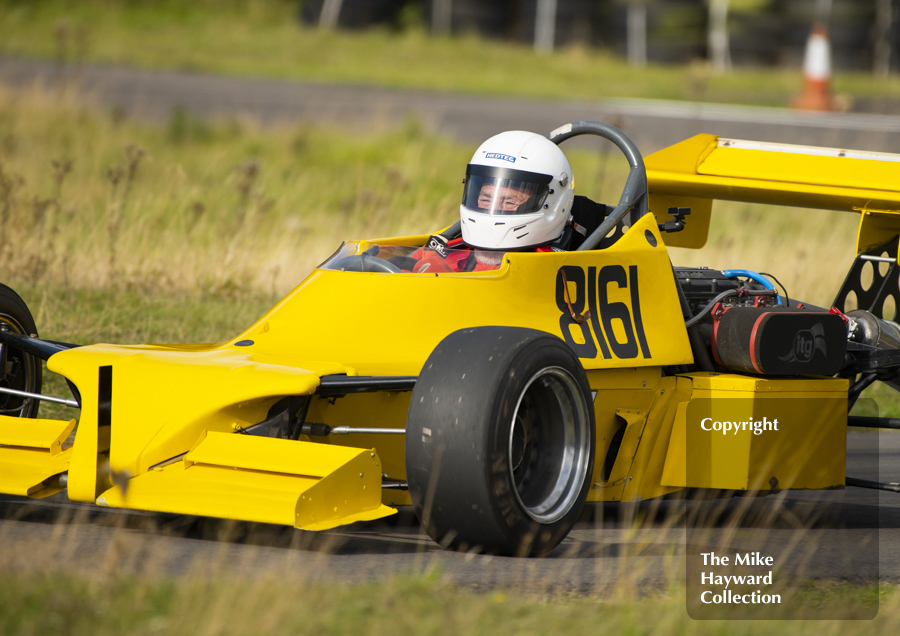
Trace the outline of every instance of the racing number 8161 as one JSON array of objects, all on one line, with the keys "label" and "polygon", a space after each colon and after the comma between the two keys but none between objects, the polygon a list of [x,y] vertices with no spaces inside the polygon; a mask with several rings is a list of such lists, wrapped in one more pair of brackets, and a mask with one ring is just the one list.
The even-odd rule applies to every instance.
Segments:
[{"label": "racing number 8161", "polygon": [[[622,265],[609,265],[601,268],[594,267],[564,266],[559,269],[556,280],[556,302],[561,312],[559,323],[563,337],[579,358],[595,359],[599,350],[605,360],[614,357],[622,359],[637,358],[639,353],[645,358],[651,357],[644,329],[640,307],[637,266],[632,265],[626,270]],[[610,284],[627,291],[628,302],[610,301]],[[583,342],[578,343],[572,335],[572,325],[580,326]],[[570,294],[573,286],[575,294]]]}]

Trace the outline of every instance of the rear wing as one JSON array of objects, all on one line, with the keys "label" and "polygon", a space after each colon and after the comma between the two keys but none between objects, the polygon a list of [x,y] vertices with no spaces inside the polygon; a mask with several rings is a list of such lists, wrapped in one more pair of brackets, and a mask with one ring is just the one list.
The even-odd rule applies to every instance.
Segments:
[{"label": "rear wing", "polygon": [[667,221],[666,212],[670,207],[691,207],[691,213],[683,231],[665,235],[666,244],[677,247],[700,248],[706,243],[713,200],[717,199],[854,212],[861,213],[856,252],[863,253],[883,245],[900,234],[900,154],[883,153],[727,139],[702,133],[645,157],[651,211],[655,213],[659,222]]}]

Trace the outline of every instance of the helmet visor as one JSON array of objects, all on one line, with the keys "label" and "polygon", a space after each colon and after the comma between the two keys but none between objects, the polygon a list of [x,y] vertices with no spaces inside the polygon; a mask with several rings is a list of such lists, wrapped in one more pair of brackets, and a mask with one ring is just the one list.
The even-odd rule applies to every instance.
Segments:
[{"label": "helmet visor", "polygon": [[541,210],[545,203],[549,193],[549,187],[552,177],[548,175],[504,168],[498,168],[469,164],[463,195],[463,204],[467,209],[494,215],[509,215],[530,214]]}]

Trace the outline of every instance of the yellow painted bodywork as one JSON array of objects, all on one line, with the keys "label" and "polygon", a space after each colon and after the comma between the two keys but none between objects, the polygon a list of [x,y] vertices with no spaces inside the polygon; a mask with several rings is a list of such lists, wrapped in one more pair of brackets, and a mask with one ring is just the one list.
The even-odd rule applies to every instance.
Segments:
[{"label": "yellow painted bodywork", "polygon": [[[621,381],[602,384],[595,401],[595,415],[597,426],[597,444],[593,485],[588,497],[590,501],[627,501],[648,499],[669,494],[681,488],[663,485],[661,475],[670,437],[675,408],[689,399],[690,393],[684,389],[684,380],[674,376],[662,377],[658,374],[654,377],[649,375],[640,381],[640,388],[623,386]],[[621,426],[626,428],[617,454],[608,458],[608,452],[614,435]],[[601,472],[606,461],[612,461],[607,479],[602,479]]]},{"label": "yellow painted bodywork", "polygon": [[[726,374],[697,373],[688,376],[693,388],[687,407],[675,418],[662,475],[662,483],[667,486],[740,490],[819,489],[843,487],[845,477],[848,379],[766,379]],[[726,434],[701,429],[701,423],[706,417],[714,421],[778,420],[779,429],[756,434],[749,429]]]},{"label": "yellow painted bodywork", "polygon": [[[693,360],[666,244],[699,248],[705,242],[714,198],[861,211],[859,247],[881,245],[900,231],[900,194],[894,159],[824,156],[782,148],[731,147],[713,135],[700,135],[646,157],[651,210],[608,249],[589,251],[506,254],[497,270],[471,273],[364,273],[317,269],[247,330],[227,342],[201,345],[127,346],[96,344],[51,355],[47,366],[79,387],[81,413],[72,448],[63,448],[68,424],[33,428],[31,440],[14,441],[27,424],[17,418],[0,418],[0,491],[33,496],[49,493],[54,478],[67,471],[69,499],[106,505],[276,523],[314,530],[383,516],[409,501],[406,491],[381,488],[383,478],[402,483],[406,478],[402,435],[303,436],[297,441],[241,435],[241,431],[266,419],[269,409],[283,397],[312,395],[306,421],[337,426],[405,428],[410,392],[382,392],[327,398],[315,396],[322,375],[416,376],[435,346],[447,335],[462,328],[493,325],[528,327],[563,337],[578,354],[593,392],[597,434],[596,460],[589,500],[634,501],[667,495],[688,487],[742,490],[837,487],[843,484],[845,409],[815,411],[815,423],[791,427],[782,442],[750,434],[703,444],[688,434],[701,406],[717,414],[717,404],[749,404],[752,412],[792,420],[809,414],[809,404],[846,404],[846,381],[829,379],[779,380],[723,375],[663,373]],[[684,232],[661,235],[657,226],[670,207],[692,207]],[[422,246],[427,235],[354,242],[344,248],[359,254],[372,244]],[[612,442],[621,436],[618,453],[609,453]],[[108,404],[99,398],[105,389],[111,396]]]},{"label": "yellow painted bodywork", "polygon": [[651,208],[660,222],[665,221],[667,207],[694,204],[684,231],[666,236],[667,244],[680,247],[699,248],[706,243],[712,201],[718,199],[844,211],[862,213],[858,238],[858,252],[864,252],[885,243],[900,231],[900,154],[868,153],[782,144],[768,144],[724,139],[708,134],[700,134],[650,155],[645,159]]},{"label": "yellow painted bodywork", "polygon": [[[289,360],[337,360],[363,375],[415,375],[438,342],[453,331],[474,326],[499,325],[527,327],[563,336],[555,293],[561,267],[601,270],[604,266],[638,269],[639,305],[653,312],[653,318],[643,317],[650,356],[627,359],[618,357],[582,359],[585,369],[648,366],[689,363],[692,358],[686,333],[672,330],[669,322],[656,317],[681,314],[669,259],[652,216],[647,215],[610,249],[599,251],[536,253],[508,253],[497,271],[443,274],[385,274],[317,270],[260,320],[225,346],[250,338],[255,343],[252,349]],[[630,287],[608,284],[609,303],[621,303],[631,308],[628,329],[636,329]],[[574,281],[568,280],[572,305],[585,305]],[[620,340],[624,339],[622,321],[612,320],[613,331]],[[589,337],[598,344],[601,337],[588,320]],[[575,340],[585,339],[580,329],[573,329]],[[646,232],[653,236],[656,246],[647,241]],[[427,237],[413,237],[407,240],[424,242]],[[361,241],[359,252],[369,245]]]},{"label": "yellow painted bodywork", "polygon": [[[783,489],[821,489],[843,487],[845,477],[848,380],[841,379],[772,379],[702,372],[662,378],[640,398],[638,392],[616,389],[601,390],[595,408],[598,430],[597,463],[590,499],[597,501],[639,501],[673,493],[687,487],[747,491],[771,491]],[[779,420],[779,430],[755,435],[751,430],[725,435],[700,429],[701,419],[738,421],[749,418]],[[626,427],[620,449],[608,478],[602,481],[599,474],[613,434],[621,426]]]},{"label": "yellow painted bodywork", "polygon": [[15,417],[0,415],[0,481],[3,485],[3,493],[38,498],[49,496],[61,490],[58,477],[69,469],[71,449],[64,444],[75,427],[76,420],[62,421],[41,419],[25,420]]},{"label": "yellow painted bodywork", "polygon": [[[81,413],[69,475],[69,497],[74,500],[93,501],[106,486],[98,477],[98,454],[108,450],[111,471],[134,476],[145,472],[152,466],[189,450],[206,431],[233,432],[263,421],[269,408],[282,396],[309,394],[317,388],[321,374],[346,372],[340,364],[324,363],[290,366],[271,361],[265,356],[254,357],[245,348],[213,346],[184,350],[174,347],[93,345],[62,352],[51,357],[47,368],[68,378],[78,386],[82,399]],[[103,432],[98,425],[98,368],[112,366],[112,425],[105,445]]]},{"label": "yellow painted bodywork", "polygon": [[101,505],[218,517],[287,525],[309,530],[321,530],[344,524],[378,518],[395,513],[394,509],[381,505],[381,465],[374,451],[279,439],[210,432],[180,461],[155,469],[129,480],[125,486],[113,486],[97,499]]}]

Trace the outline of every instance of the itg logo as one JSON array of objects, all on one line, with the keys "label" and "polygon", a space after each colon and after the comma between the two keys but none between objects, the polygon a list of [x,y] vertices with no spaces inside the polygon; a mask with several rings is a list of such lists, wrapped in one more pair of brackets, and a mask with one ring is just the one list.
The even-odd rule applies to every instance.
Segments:
[{"label": "itg logo", "polygon": [[826,344],[824,333],[824,329],[821,323],[817,323],[810,329],[799,330],[795,336],[792,348],[786,355],[779,357],[779,360],[790,363],[795,362],[805,363],[811,360],[817,351],[821,351],[823,356],[827,355]]}]

